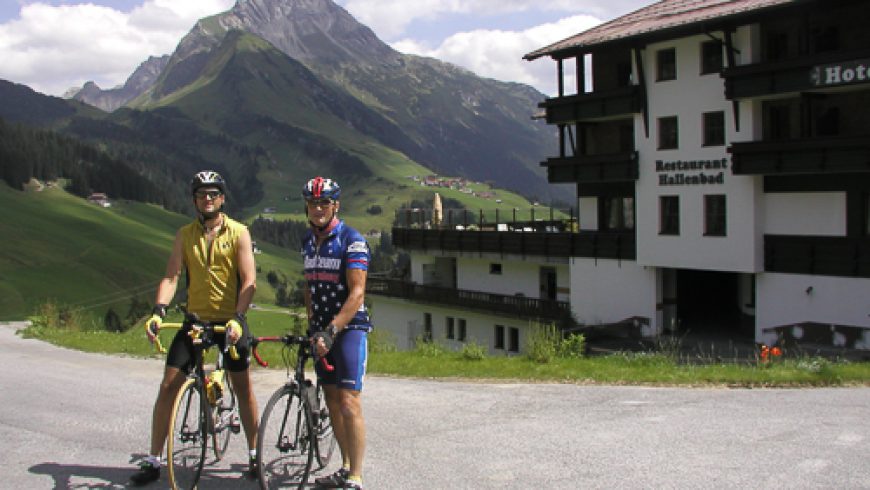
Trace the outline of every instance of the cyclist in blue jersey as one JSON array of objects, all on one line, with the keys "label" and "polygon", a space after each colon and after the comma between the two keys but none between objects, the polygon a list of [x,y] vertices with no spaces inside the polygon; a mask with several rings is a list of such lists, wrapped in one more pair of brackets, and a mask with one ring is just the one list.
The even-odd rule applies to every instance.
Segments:
[{"label": "cyclist in blue jersey", "polygon": [[342,468],[330,475],[315,479],[318,487],[361,489],[365,441],[365,425],[362,410],[361,393],[367,358],[367,333],[373,328],[363,301],[370,254],[370,249],[363,236],[338,218],[340,187],[335,181],[317,176],[305,184],[303,192],[310,229],[303,239],[304,274],[307,284],[304,296],[308,314],[310,333],[318,356],[325,357],[335,370],[327,372],[320,363],[316,363],[317,375],[322,383],[334,431],[342,456]]}]

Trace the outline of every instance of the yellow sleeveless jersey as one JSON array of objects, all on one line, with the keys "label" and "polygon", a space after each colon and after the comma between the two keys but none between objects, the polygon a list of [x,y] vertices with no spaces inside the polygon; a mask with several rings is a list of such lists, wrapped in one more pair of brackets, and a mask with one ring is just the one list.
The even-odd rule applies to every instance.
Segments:
[{"label": "yellow sleeveless jersey", "polygon": [[204,321],[225,321],[234,317],[240,284],[238,269],[238,239],[246,228],[243,224],[237,222],[223,215],[223,225],[209,248],[204,228],[199,221],[195,221],[181,228],[184,262],[187,275],[188,310],[198,315]]}]

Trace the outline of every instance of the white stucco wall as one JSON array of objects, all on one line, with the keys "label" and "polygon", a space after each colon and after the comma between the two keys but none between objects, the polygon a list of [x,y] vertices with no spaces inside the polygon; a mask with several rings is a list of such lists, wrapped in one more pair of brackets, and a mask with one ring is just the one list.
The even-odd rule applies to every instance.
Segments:
[{"label": "white stucco wall", "polygon": [[846,192],[815,192],[813,193],[769,193],[764,196],[764,233],[771,234],[794,235],[846,236]]},{"label": "white stucco wall", "polygon": [[578,258],[573,260],[571,267],[571,307],[578,322],[589,325],[617,322],[633,316],[649,317],[652,328],[656,322],[656,273],[654,268],[638,266],[635,262],[602,259],[596,260]]},{"label": "white stucco wall", "polygon": [[[642,265],[742,272],[761,271],[761,245],[756,208],[761,195],[760,178],[732,175],[730,157],[725,150],[731,141],[752,140],[751,105],[742,103],[740,133],[735,130],[733,104],[724,97],[722,80],[717,73],[700,75],[701,44],[710,39],[706,35],[687,38],[649,45],[643,52],[649,104],[649,138],[645,134],[642,115],[635,117],[636,147],[639,153],[640,176],[636,185],[637,205],[637,262]],[[704,195],[726,194],[727,236],[704,236]],[[680,196],[680,234],[673,236],[659,234],[659,196]],[[703,147],[703,112],[724,112],[726,132],[724,146]],[[720,170],[683,170],[656,172],[656,161],[670,162],[726,159],[727,168]],[[677,115],[679,140],[677,150],[658,150],[658,118]],[[676,48],[677,79],[668,81],[656,82],[656,54],[660,49]],[[660,184],[660,176],[697,175],[717,176],[721,171],[724,179],[723,184],[665,185]],[[737,42],[745,38],[745,29],[741,29],[736,36]]]},{"label": "white stucco wall", "polygon": [[[495,325],[505,326],[505,340],[507,348],[507,329],[516,327],[519,332],[519,353],[525,353],[529,335],[530,323],[521,319],[497,316],[466,310],[460,310],[425,304],[416,304],[403,300],[379,296],[369,296],[372,306],[371,316],[376,329],[390,334],[384,335],[380,332],[381,338],[394,339],[399,350],[409,350],[414,348],[416,337],[423,332],[424,313],[432,314],[433,340],[454,350],[460,350],[465,343],[474,342],[485,347],[490,355],[517,355],[502,349],[495,349]],[[455,331],[458,336],[458,319],[466,319],[466,342],[446,338],[446,320],[447,316],[455,318]]]},{"label": "white stucco wall", "polygon": [[[557,277],[557,287],[564,288],[569,287],[568,272],[568,266],[563,263],[547,263],[544,257],[537,257],[529,256],[524,260],[518,257],[508,258],[497,257],[485,258],[477,258],[461,257],[457,259],[457,289],[480,291],[511,296],[519,294],[529,298],[540,298],[540,268],[545,267],[555,268]],[[502,274],[490,274],[490,264],[501,264]],[[559,299],[567,301],[566,297]]]},{"label": "white stucco wall", "polygon": [[761,335],[762,329],[807,321],[814,322],[870,327],[870,279],[864,279],[772,273],[757,274],[756,338],[760,341],[773,342],[774,338],[765,338]]}]

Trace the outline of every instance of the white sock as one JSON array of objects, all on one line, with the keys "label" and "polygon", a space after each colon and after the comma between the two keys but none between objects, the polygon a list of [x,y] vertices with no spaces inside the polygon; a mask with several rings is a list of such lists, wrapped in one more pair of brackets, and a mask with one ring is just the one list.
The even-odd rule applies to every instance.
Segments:
[{"label": "white sock", "polygon": [[256,449],[249,449],[249,457],[252,459],[256,459],[257,453]]},{"label": "white sock", "polygon": [[159,455],[150,455],[145,458],[146,462],[150,463],[153,467],[158,468],[160,468],[161,464],[161,460]]}]

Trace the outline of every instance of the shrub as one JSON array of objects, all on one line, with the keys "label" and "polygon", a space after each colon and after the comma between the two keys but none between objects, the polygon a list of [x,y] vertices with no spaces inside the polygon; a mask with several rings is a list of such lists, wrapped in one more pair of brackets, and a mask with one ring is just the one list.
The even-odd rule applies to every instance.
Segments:
[{"label": "shrub", "polygon": [[487,353],[486,349],[483,345],[479,344],[475,341],[472,341],[464,344],[460,352],[462,357],[467,360],[472,360],[477,361],[485,359],[487,357]]},{"label": "shrub", "polygon": [[66,306],[59,305],[51,300],[49,300],[38,306],[34,314],[30,319],[32,323],[33,327],[45,329],[64,329],[74,331],[79,331],[84,330],[85,319],[80,310],[76,310]]},{"label": "shrub", "polygon": [[416,338],[414,351],[418,354],[424,357],[440,357],[444,355],[448,352],[447,348],[443,345],[435,342],[425,340],[422,336]]},{"label": "shrub", "polygon": [[368,336],[369,351],[374,353],[397,352],[397,344],[394,336],[391,332],[381,329],[375,328]]},{"label": "shrub", "polygon": [[558,356],[562,358],[581,358],[585,356],[586,343],[585,342],[585,336],[581,334],[569,334],[568,337],[560,340],[558,346]]},{"label": "shrub", "polygon": [[555,326],[551,325],[543,325],[539,323],[534,323],[530,325],[530,333],[528,341],[528,357],[533,361],[540,363],[548,363],[557,355],[560,338]]}]

